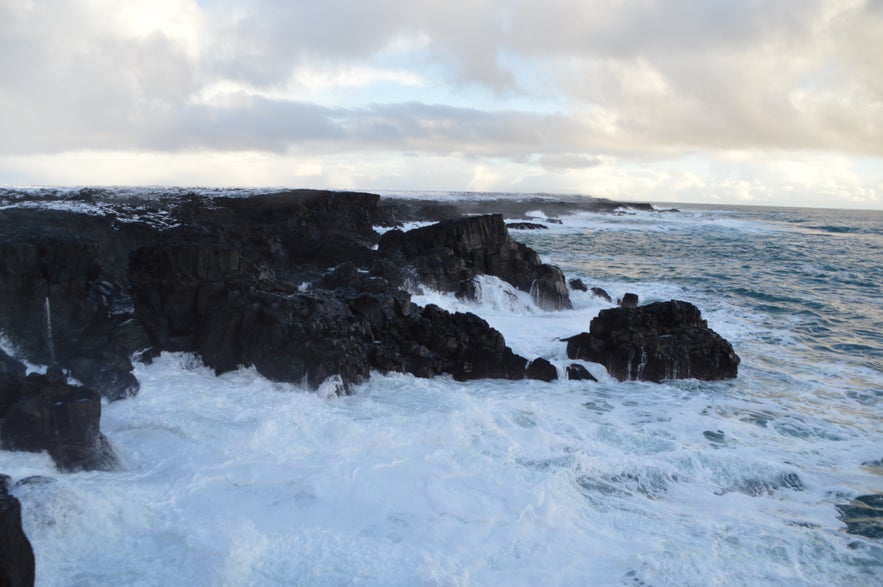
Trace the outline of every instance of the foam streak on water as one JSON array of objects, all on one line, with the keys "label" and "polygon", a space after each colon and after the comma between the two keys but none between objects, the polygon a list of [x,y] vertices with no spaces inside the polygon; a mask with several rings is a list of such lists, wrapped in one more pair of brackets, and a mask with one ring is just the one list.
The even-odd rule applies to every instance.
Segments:
[{"label": "foam streak on water", "polygon": [[[40,585],[874,585],[883,571],[883,546],[875,541],[846,534],[835,505],[857,495],[883,490],[879,470],[861,464],[883,457],[879,309],[879,260],[836,257],[849,241],[830,242],[816,232],[879,243],[879,234],[829,231],[831,226],[864,226],[840,217],[791,222],[802,215],[770,217],[769,213],[699,210],[672,214],[572,217],[546,234],[516,233],[569,273],[616,296],[632,290],[644,300],[679,298],[696,302],[713,328],[732,341],[744,361],[738,380],[720,382],[616,383],[597,365],[584,363],[600,383],[423,380],[403,375],[376,375],[352,396],[337,398],[267,381],[248,368],[218,377],[187,355],[166,354],[136,370],[143,387],[138,396],[105,406],[102,427],[123,460],[124,471],[58,475],[46,455],[0,452],[0,469],[17,480],[38,474],[53,479],[15,486],[36,552]],[[478,313],[503,332],[513,349],[529,358],[546,357],[562,371],[568,363],[560,337],[580,332],[607,302],[575,291],[573,311],[541,312],[525,293],[484,277],[478,303],[424,291],[414,301]]]}]

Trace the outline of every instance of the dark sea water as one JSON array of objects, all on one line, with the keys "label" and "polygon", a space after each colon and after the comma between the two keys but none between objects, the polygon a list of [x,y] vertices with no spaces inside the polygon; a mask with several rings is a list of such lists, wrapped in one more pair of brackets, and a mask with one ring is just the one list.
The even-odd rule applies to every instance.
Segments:
[{"label": "dark sea water", "polygon": [[[637,292],[642,302],[682,298],[699,306],[711,327],[730,341],[742,360],[738,379],[727,381],[616,382],[599,365],[584,363],[599,383],[423,380],[401,375],[375,375],[349,398],[266,381],[249,368],[217,377],[191,357],[171,353],[136,369],[143,388],[137,397],[104,406],[102,427],[124,462],[124,471],[58,475],[46,455],[0,452],[0,470],[17,479],[37,474],[54,479],[13,489],[23,504],[26,530],[35,545],[40,585],[881,585],[883,543],[848,533],[837,507],[862,494],[883,493],[883,212],[682,206],[679,212],[574,213],[545,231],[512,230],[513,236],[588,285],[602,287],[615,297]],[[430,291],[415,292],[414,301],[478,313],[501,331],[518,354],[546,357],[562,370],[568,363],[561,338],[586,330],[592,317],[611,304],[582,292],[573,292],[574,310],[544,313],[524,295],[493,279],[482,278],[480,301],[466,302]],[[531,217],[545,221],[540,208]]]},{"label": "dark sea water", "polygon": [[722,209],[696,208],[670,214],[631,214],[608,220],[575,233],[518,235],[567,270],[581,272],[596,279],[623,283],[676,285],[683,289],[685,296],[707,300],[706,307],[730,306],[735,313],[748,313],[772,330],[787,331],[795,344],[780,349],[810,362],[842,362],[879,370],[883,361],[883,212],[863,211],[735,207]]}]

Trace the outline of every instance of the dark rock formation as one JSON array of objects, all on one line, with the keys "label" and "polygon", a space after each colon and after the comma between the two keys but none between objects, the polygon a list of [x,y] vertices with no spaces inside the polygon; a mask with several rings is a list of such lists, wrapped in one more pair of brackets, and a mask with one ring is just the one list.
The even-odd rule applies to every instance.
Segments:
[{"label": "dark rock formation", "polygon": [[114,285],[105,279],[102,273],[97,243],[74,233],[60,235],[10,231],[0,236],[0,329],[9,337],[24,356],[36,363],[62,365],[80,380],[114,398],[127,396],[137,391],[138,383],[131,374],[132,366],[129,358],[134,349],[123,348],[124,342],[116,337],[119,324],[126,318],[112,313]]},{"label": "dark rock formation", "polygon": [[67,384],[64,374],[56,367],[50,368],[45,375],[34,374],[24,375],[25,367],[0,350],[0,384],[4,398],[0,415],[0,445],[7,450],[19,450],[35,452],[48,451],[61,472],[113,468],[116,464],[116,458],[109,443],[99,429],[101,402],[98,393],[82,387]]},{"label": "dark rock formation", "polygon": [[476,315],[468,313],[450,313],[432,304],[421,309],[416,307],[415,312],[408,320],[397,320],[376,331],[381,341],[377,354],[372,360],[376,368],[383,370],[405,371],[423,377],[449,373],[456,379],[463,380],[487,378],[524,379],[527,361],[510,350],[501,334]]},{"label": "dark rock formation", "polygon": [[[599,287],[593,287],[589,288],[582,280],[577,278],[578,279],[570,279],[569,284],[570,288],[575,291],[591,292],[593,296],[603,299],[608,302],[612,302],[611,296],[603,289]],[[637,304],[637,298],[635,295],[635,307]],[[626,294],[626,296],[631,296],[635,294]]]},{"label": "dark rock formation", "polygon": [[29,587],[34,585],[35,577],[35,560],[33,550],[29,541],[22,528],[21,513],[21,504],[16,498],[8,493],[9,477],[0,473],[0,585],[12,587]]},{"label": "dark rock formation", "polygon": [[568,358],[589,360],[604,365],[612,376],[620,380],[661,381],[665,379],[695,378],[705,380],[716,380],[736,377],[739,360],[730,343],[708,327],[697,308],[686,302],[673,300],[668,302],[659,302],[635,308],[614,308],[603,310],[592,320],[589,333],[583,333],[566,339]]},{"label": "dark rock formation", "polygon": [[522,230],[548,230],[547,226],[543,224],[531,222],[510,222],[506,224],[507,228],[511,229]]},{"label": "dark rock formation", "polygon": [[582,365],[576,363],[569,365],[566,369],[566,378],[569,380],[585,380],[597,382],[597,379]]},{"label": "dark rock formation", "polygon": [[625,308],[634,308],[638,307],[639,300],[637,294],[631,293],[626,293],[619,302],[620,307]]},{"label": "dark rock formation", "polygon": [[333,192],[313,190],[291,190],[246,198],[214,198],[209,205],[192,205],[184,219],[190,233],[195,224],[210,233],[223,232],[239,244],[245,257],[255,264],[284,274],[293,270],[309,271],[317,268],[326,269],[347,261],[363,264],[371,257],[369,247],[376,243],[377,235],[373,229],[379,195],[353,192]]},{"label": "dark rock formation", "polygon": [[846,524],[848,533],[878,539],[883,538],[883,494],[870,494],[857,497],[848,504],[836,506],[840,513],[840,518]]},{"label": "dark rock formation", "polygon": [[603,299],[608,302],[612,302],[612,298],[604,289],[597,287],[592,287],[590,290],[594,296]]},{"label": "dark rock formation", "polygon": [[4,351],[0,350],[0,421],[12,405],[19,399],[26,374],[26,368],[24,364],[7,355]]},{"label": "dark rock formation", "polygon": [[538,358],[528,364],[526,372],[526,376],[528,379],[532,379],[550,382],[558,379],[558,375],[557,368],[546,359],[542,358]]},{"label": "dark rock formation", "polygon": [[489,211],[502,214],[507,218],[520,218],[527,219],[535,216],[531,212],[540,211],[545,218],[545,223],[561,223],[558,217],[584,211],[599,213],[620,213],[624,210],[654,211],[653,205],[646,203],[621,202],[581,195],[569,196],[550,196],[523,198],[493,198],[483,194],[465,194],[459,199],[430,200],[425,197],[384,199],[378,208],[377,225],[390,226],[409,221],[423,221],[436,222],[458,218],[465,216],[485,214]]},{"label": "dark rock formation", "polygon": [[209,242],[183,241],[143,247],[132,256],[130,275],[137,312],[157,350],[197,352],[206,364],[223,373],[243,365],[254,365],[260,373],[274,380],[305,381],[315,387],[331,375],[340,375],[347,384],[362,381],[373,367],[382,371],[403,371],[426,377],[448,372],[458,379],[487,377],[522,378],[525,360],[511,353],[500,334],[473,314],[451,314],[433,306],[421,309],[411,304],[406,293],[390,289],[383,279],[360,273],[353,265],[342,265],[329,276],[318,280],[315,285],[330,288],[299,291],[262,276],[252,263],[245,262],[237,243],[231,241],[222,246]]},{"label": "dark rock formation", "polygon": [[380,240],[379,247],[382,254],[412,267],[420,281],[440,291],[453,292],[462,297],[475,298],[474,276],[481,274],[496,276],[523,291],[530,292],[537,304],[544,309],[563,309],[572,307],[563,275],[557,267],[541,264],[537,254],[526,246],[511,239],[501,215],[487,215],[447,221],[405,232],[395,230],[385,233]]},{"label": "dark rock formation", "polygon": [[568,281],[568,284],[572,290],[577,291],[587,292],[588,288],[582,280],[578,278],[573,278]]}]

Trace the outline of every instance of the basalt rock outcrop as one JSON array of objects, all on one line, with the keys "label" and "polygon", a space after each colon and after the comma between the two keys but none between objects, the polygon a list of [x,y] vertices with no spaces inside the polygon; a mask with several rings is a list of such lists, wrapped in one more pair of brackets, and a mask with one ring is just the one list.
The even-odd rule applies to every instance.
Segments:
[{"label": "basalt rock outcrop", "polygon": [[622,307],[603,310],[591,322],[589,331],[566,339],[568,357],[599,363],[606,367],[611,376],[621,380],[661,381],[667,379],[685,379],[718,380],[736,377],[740,360],[729,342],[708,327],[698,308],[688,302],[673,300],[666,302],[659,302],[637,307]]},{"label": "basalt rock outcrop", "polygon": [[527,378],[550,382],[558,379],[558,375],[557,368],[546,359],[542,358],[537,358],[529,363],[527,370]]},{"label": "basalt rock outcrop", "polygon": [[116,458],[110,444],[100,430],[101,401],[97,392],[67,382],[65,375],[56,367],[49,368],[45,374],[25,374],[25,366],[0,350],[0,446],[5,449],[38,452],[47,451],[61,471],[104,470],[113,468],[116,464]]},{"label": "basalt rock outcrop", "polygon": [[262,275],[252,262],[248,262],[235,242],[220,244],[190,240],[142,247],[132,257],[130,276],[137,313],[156,350],[197,352],[205,363],[220,373],[250,364],[268,378],[284,381],[305,381],[315,388],[329,377],[339,375],[346,386],[366,379],[371,369],[408,372],[425,378],[447,372],[458,379],[490,377],[515,379],[524,377],[525,360],[511,352],[501,335],[474,314],[452,314],[430,305],[424,308],[411,304],[409,294],[390,288],[383,278],[360,273],[349,262],[302,291]]},{"label": "basalt rock outcrop", "polygon": [[208,197],[191,193],[155,198],[140,196],[115,199],[99,190],[83,190],[65,195],[63,202],[46,195],[47,206],[9,207],[0,211],[0,329],[25,360],[58,367],[111,400],[137,392],[130,359],[163,351],[194,352],[219,372],[251,364],[270,378],[316,384],[336,374],[346,383],[362,381],[372,369],[404,371],[425,376],[446,373],[460,379],[483,377],[523,378],[527,362],[507,348],[501,335],[477,317],[414,306],[402,286],[411,274],[403,266],[423,267],[420,277],[443,290],[474,294],[474,276],[485,273],[495,275],[532,294],[543,307],[570,307],[562,274],[555,268],[541,263],[535,252],[511,239],[500,216],[457,220],[414,233],[391,232],[377,251],[378,236],[373,227],[384,214],[378,208],[379,197],[372,194],[293,190],[247,197]]},{"label": "basalt rock outcrop", "polygon": [[21,511],[21,505],[18,499],[8,493],[9,477],[0,473],[0,585],[12,587],[30,587],[34,585],[35,579],[35,559],[32,547],[22,528]]},{"label": "basalt rock outcrop", "polygon": [[476,295],[474,278],[480,274],[495,276],[521,290],[530,293],[537,304],[543,309],[554,310],[571,308],[571,303],[563,274],[558,268],[541,263],[538,254],[528,247],[511,239],[502,216],[496,214],[450,220],[404,232],[394,229],[380,237],[379,248],[382,254],[411,268],[419,281],[437,290],[456,293],[460,297],[473,299]]},{"label": "basalt rock outcrop", "polygon": [[115,399],[133,394],[139,385],[131,374],[132,366],[129,357],[134,350],[127,343],[138,344],[118,329],[129,318],[125,314],[113,312],[114,286],[102,273],[98,243],[73,232],[64,235],[52,229],[36,234],[32,227],[27,232],[5,231],[0,239],[0,328],[24,356],[36,363],[60,365],[69,370],[77,379]]},{"label": "basalt rock outcrop", "polygon": [[580,380],[597,382],[597,379],[582,365],[575,363],[566,367],[565,375],[568,380]]}]

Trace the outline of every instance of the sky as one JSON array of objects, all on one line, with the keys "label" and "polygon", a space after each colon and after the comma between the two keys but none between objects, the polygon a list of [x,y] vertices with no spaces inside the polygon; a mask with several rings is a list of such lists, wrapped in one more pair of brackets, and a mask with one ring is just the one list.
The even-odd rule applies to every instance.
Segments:
[{"label": "sky", "polygon": [[582,194],[623,200],[883,209],[883,0],[55,0],[0,0],[0,185],[88,185],[279,186],[341,189]]}]

